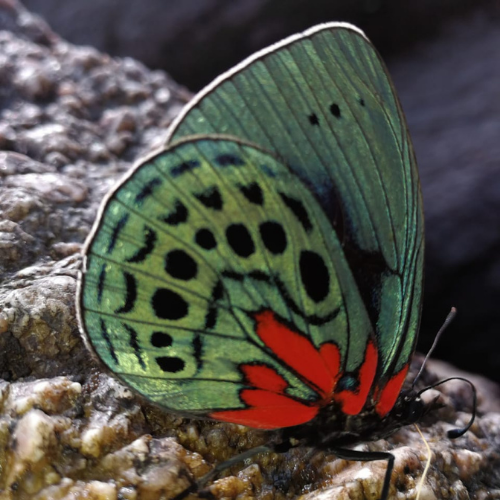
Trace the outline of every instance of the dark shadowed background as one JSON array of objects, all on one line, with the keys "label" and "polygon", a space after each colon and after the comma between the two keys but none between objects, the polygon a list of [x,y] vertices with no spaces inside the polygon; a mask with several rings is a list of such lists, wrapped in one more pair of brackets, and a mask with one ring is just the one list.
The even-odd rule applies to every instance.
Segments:
[{"label": "dark shadowed background", "polygon": [[42,15],[58,34],[76,44],[88,44],[112,55],[135,57],[151,68],[161,68],[190,90],[197,91],[215,77],[258,49],[317,23],[336,20],[352,22],[364,29],[386,59],[405,110],[419,162],[425,203],[427,244],[425,298],[419,350],[426,351],[451,306],[458,307],[459,315],[441,342],[436,355],[465,369],[482,373],[500,382],[500,349],[498,345],[500,330],[500,8],[498,2],[482,0],[253,0],[67,0],[24,0],[27,8]]}]

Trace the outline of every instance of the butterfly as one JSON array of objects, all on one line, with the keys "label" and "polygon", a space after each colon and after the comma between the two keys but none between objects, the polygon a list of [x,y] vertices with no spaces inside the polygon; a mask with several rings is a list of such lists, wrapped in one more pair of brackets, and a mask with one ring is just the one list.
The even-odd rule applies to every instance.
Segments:
[{"label": "butterfly", "polygon": [[362,31],[346,23],[330,23],[317,26],[260,51],[215,80],[188,104],[169,130],[164,149],[139,162],[106,197],[85,248],[78,302],[80,325],[90,348],[119,379],[163,409],[190,417],[214,419],[269,430],[269,449],[283,451],[293,443],[328,450],[349,460],[387,460],[388,466],[380,498],[387,499],[394,456],[387,452],[371,453],[349,449],[354,443],[378,439],[415,420],[426,410],[417,394],[401,392],[416,343],[421,313],[424,248],[424,222],[418,169],[403,113],[384,63]]}]

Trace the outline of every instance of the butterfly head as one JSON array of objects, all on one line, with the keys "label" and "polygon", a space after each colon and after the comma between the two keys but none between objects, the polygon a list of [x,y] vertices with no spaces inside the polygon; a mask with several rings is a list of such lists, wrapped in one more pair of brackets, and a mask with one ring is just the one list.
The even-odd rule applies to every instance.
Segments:
[{"label": "butterfly head", "polygon": [[429,403],[424,402],[419,393],[413,390],[410,390],[402,392],[393,409],[387,417],[387,419],[398,422],[400,427],[418,422],[423,416],[436,409],[442,407],[442,403],[438,403],[438,398],[434,399]]}]

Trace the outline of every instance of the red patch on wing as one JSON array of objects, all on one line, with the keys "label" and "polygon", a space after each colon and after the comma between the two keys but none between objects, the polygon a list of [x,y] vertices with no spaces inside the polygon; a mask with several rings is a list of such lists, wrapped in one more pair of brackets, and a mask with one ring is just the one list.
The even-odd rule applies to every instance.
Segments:
[{"label": "red patch on wing", "polygon": [[[340,356],[333,353],[339,349],[333,344],[326,344],[319,351],[308,338],[292,330],[277,320],[272,311],[264,311],[254,315],[257,322],[256,333],[268,348],[281,360],[301,376],[308,385],[313,388],[324,398],[330,399],[338,377],[338,368],[340,364]],[[332,367],[336,371],[331,371]]]},{"label": "red patch on wing", "polygon": [[396,374],[392,377],[382,389],[377,388],[375,395],[375,399],[377,400],[375,408],[376,412],[382,417],[386,415],[393,407],[400,393],[407,374],[408,373],[409,365],[407,364]]},{"label": "red patch on wing", "polygon": [[250,407],[248,409],[221,411],[210,414],[210,417],[219,420],[262,429],[273,429],[298,425],[306,422],[314,418],[319,410],[319,406],[309,406],[299,402],[287,396],[259,389],[244,389],[240,394],[241,399]]},{"label": "red patch on wing", "polygon": [[285,393],[288,383],[276,370],[266,365],[243,365],[239,367],[245,376],[245,384],[253,387],[244,389],[240,393],[240,398],[249,407],[242,409],[212,412],[209,416],[215,419],[262,429],[273,429],[298,425],[309,421],[317,415],[319,408],[331,402],[336,384],[340,376],[340,351],[334,343],[325,343],[318,350],[309,339],[278,321],[272,311],[263,311],[255,315],[256,325],[256,333],[268,348],[285,364],[295,371],[303,381],[319,395],[318,401],[308,402],[298,401]]},{"label": "red patch on wing", "polygon": [[334,399],[342,405],[342,410],[345,414],[352,415],[356,415],[361,411],[365,404],[373,382],[376,372],[378,357],[376,348],[372,341],[369,341],[366,349],[365,358],[359,370],[359,385],[356,391],[345,390],[335,394]]},{"label": "red patch on wing", "polygon": [[333,385],[335,386],[340,376],[340,367],[341,361],[340,352],[338,348],[335,344],[331,343],[326,343],[320,346],[320,355],[328,369],[330,373],[334,376],[334,380]]},{"label": "red patch on wing", "polygon": [[245,376],[245,381],[246,383],[259,389],[263,389],[282,394],[288,385],[288,382],[272,368],[266,365],[242,365],[241,370]]}]

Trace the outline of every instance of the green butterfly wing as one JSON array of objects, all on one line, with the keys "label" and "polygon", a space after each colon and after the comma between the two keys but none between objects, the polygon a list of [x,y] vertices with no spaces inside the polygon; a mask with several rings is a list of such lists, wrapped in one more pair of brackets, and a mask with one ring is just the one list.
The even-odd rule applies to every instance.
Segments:
[{"label": "green butterfly wing", "polygon": [[138,165],[106,199],[85,250],[84,269],[79,292],[79,317],[91,346],[110,369],[146,397],[171,410],[270,428],[293,425],[310,420],[318,409],[335,399],[346,413],[357,414],[370,392],[378,413],[383,416],[394,404],[416,342],[420,314],[423,254],[423,215],[418,173],[405,121],[387,72],[375,50],[360,31],[348,25],[332,24],[316,27],[257,54],[220,78],[194,99],[171,129],[166,150]]},{"label": "green butterfly wing", "polygon": [[[253,145],[223,137],[203,137],[184,140],[140,164],[108,197],[88,243],[80,293],[81,322],[93,349],[115,374],[149,399],[169,409],[194,415],[207,416],[220,409],[245,409],[239,394],[246,382],[241,366],[270,368],[287,383],[286,395],[293,399],[312,403],[318,400],[318,389],[288,365],[255,333],[255,312],[270,310],[283,322],[294,326],[318,348],[327,340],[338,347],[342,361],[339,371],[354,370],[362,361],[366,345],[373,334],[370,321],[337,235],[313,193],[290,168],[275,156]],[[333,380],[335,373],[326,376]]]},{"label": "green butterfly wing", "polygon": [[[228,134],[254,143],[278,155],[312,191],[334,227],[377,337],[379,360],[377,379],[381,387],[396,373],[405,368],[414,349],[420,320],[424,248],[422,201],[417,168],[404,117],[386,69],[377,52],[361,31],[349,25],[334,23],[317,26],[256,54],[217,79],[191,102],[173,125],[167,143],[195,134]],[[356,340],[358,333],[353,326],[347,347],[349,359],[362,360]],[[326,341],[331,333],[326,329],[322,332]]]}]

